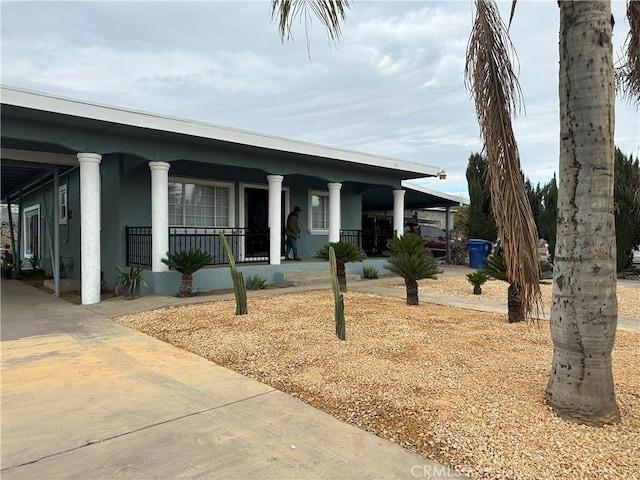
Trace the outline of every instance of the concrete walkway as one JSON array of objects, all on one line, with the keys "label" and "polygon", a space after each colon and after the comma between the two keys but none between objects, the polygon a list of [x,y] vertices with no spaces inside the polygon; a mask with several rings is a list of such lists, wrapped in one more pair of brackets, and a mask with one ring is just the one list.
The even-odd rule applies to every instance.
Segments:
[{"label": "concrete walkway", "polygon": [[5,479],[211,478],[216,479],[376,479],[461,478],[457,473],[423,457],[342,422],[279,391],[161,341],[114,323],[110,318],[135,309],[157,308],[178,301],[173,298],[149,296],[133,302],[116,299],[89,308],[72,304],[17,281],[1,281],[2,344],[2,381],[1,400],[2,442],[0,475]]}]

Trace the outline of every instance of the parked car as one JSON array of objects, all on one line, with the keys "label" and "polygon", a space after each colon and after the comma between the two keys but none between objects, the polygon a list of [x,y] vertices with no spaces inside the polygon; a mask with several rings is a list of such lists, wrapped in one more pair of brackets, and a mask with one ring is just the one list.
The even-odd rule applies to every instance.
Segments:
[{"label": "parked car", "polygon": [[445,231],[437,227],[429,225],[420,225],[409,223],[405,229],[405,234],[409,233],[419,235],[422,237],[424,245],[431,251],[433,255],[437,257],[446,255],[446,246],[447,239]]}]

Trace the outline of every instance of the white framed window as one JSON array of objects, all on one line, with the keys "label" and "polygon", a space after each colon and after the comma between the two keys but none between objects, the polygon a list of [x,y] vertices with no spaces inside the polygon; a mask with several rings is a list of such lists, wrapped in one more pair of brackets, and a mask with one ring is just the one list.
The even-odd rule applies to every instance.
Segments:
[{"label": "white framed window", "polygon": [[68,220],[68,206],[67,189],[67,185],[62,185],[59,187],[58,198],[58,218],[59,224],[66,225]]},{"label": "white framed window", "polygon": [[320,191],[310,190],[309,193],[308,219],[309,231],[311,235],[327,235],[329,227],[329,193],[326,191]]},{"label": "white framed window", "polygon": [[39,204],[26,208],[23,213],[24,253],[25,258],[40,257],[40,205]]},{"label": "white framed window", "polygon": [[233,183],[202,180],[196,180],[171,177],[169,180],[168,191],[169,225],[176,227],[232,227],[234,222]]}]

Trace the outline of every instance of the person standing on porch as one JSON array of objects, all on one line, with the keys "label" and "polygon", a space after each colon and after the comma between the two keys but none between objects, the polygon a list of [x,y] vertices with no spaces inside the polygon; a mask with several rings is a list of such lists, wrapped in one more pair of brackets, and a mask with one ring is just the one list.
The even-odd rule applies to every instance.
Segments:
[{"label": "person standing on porch", "polygon": [[297,242],[300,237],[299,218],[299,214],[303,210],[297,205],[287,217],[285,233],[286,237],[286,250],[285,259],[290,260],[292,259],[298,261],[302,260],[299,256]]}]

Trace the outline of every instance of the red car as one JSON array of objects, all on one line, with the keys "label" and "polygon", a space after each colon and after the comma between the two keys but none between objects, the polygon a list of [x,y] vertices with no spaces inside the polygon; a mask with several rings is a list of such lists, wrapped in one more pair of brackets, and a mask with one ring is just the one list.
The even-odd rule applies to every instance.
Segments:
[{"label": "red car", "polygon": [[421,225],[409,224],[405,230],[405,234],[410,233],[422,236],[424,245],[431,251],[433,255],[437,257],[446,255],[446,247],[447,245],[446,232],[440,228],[428,225]]}]

